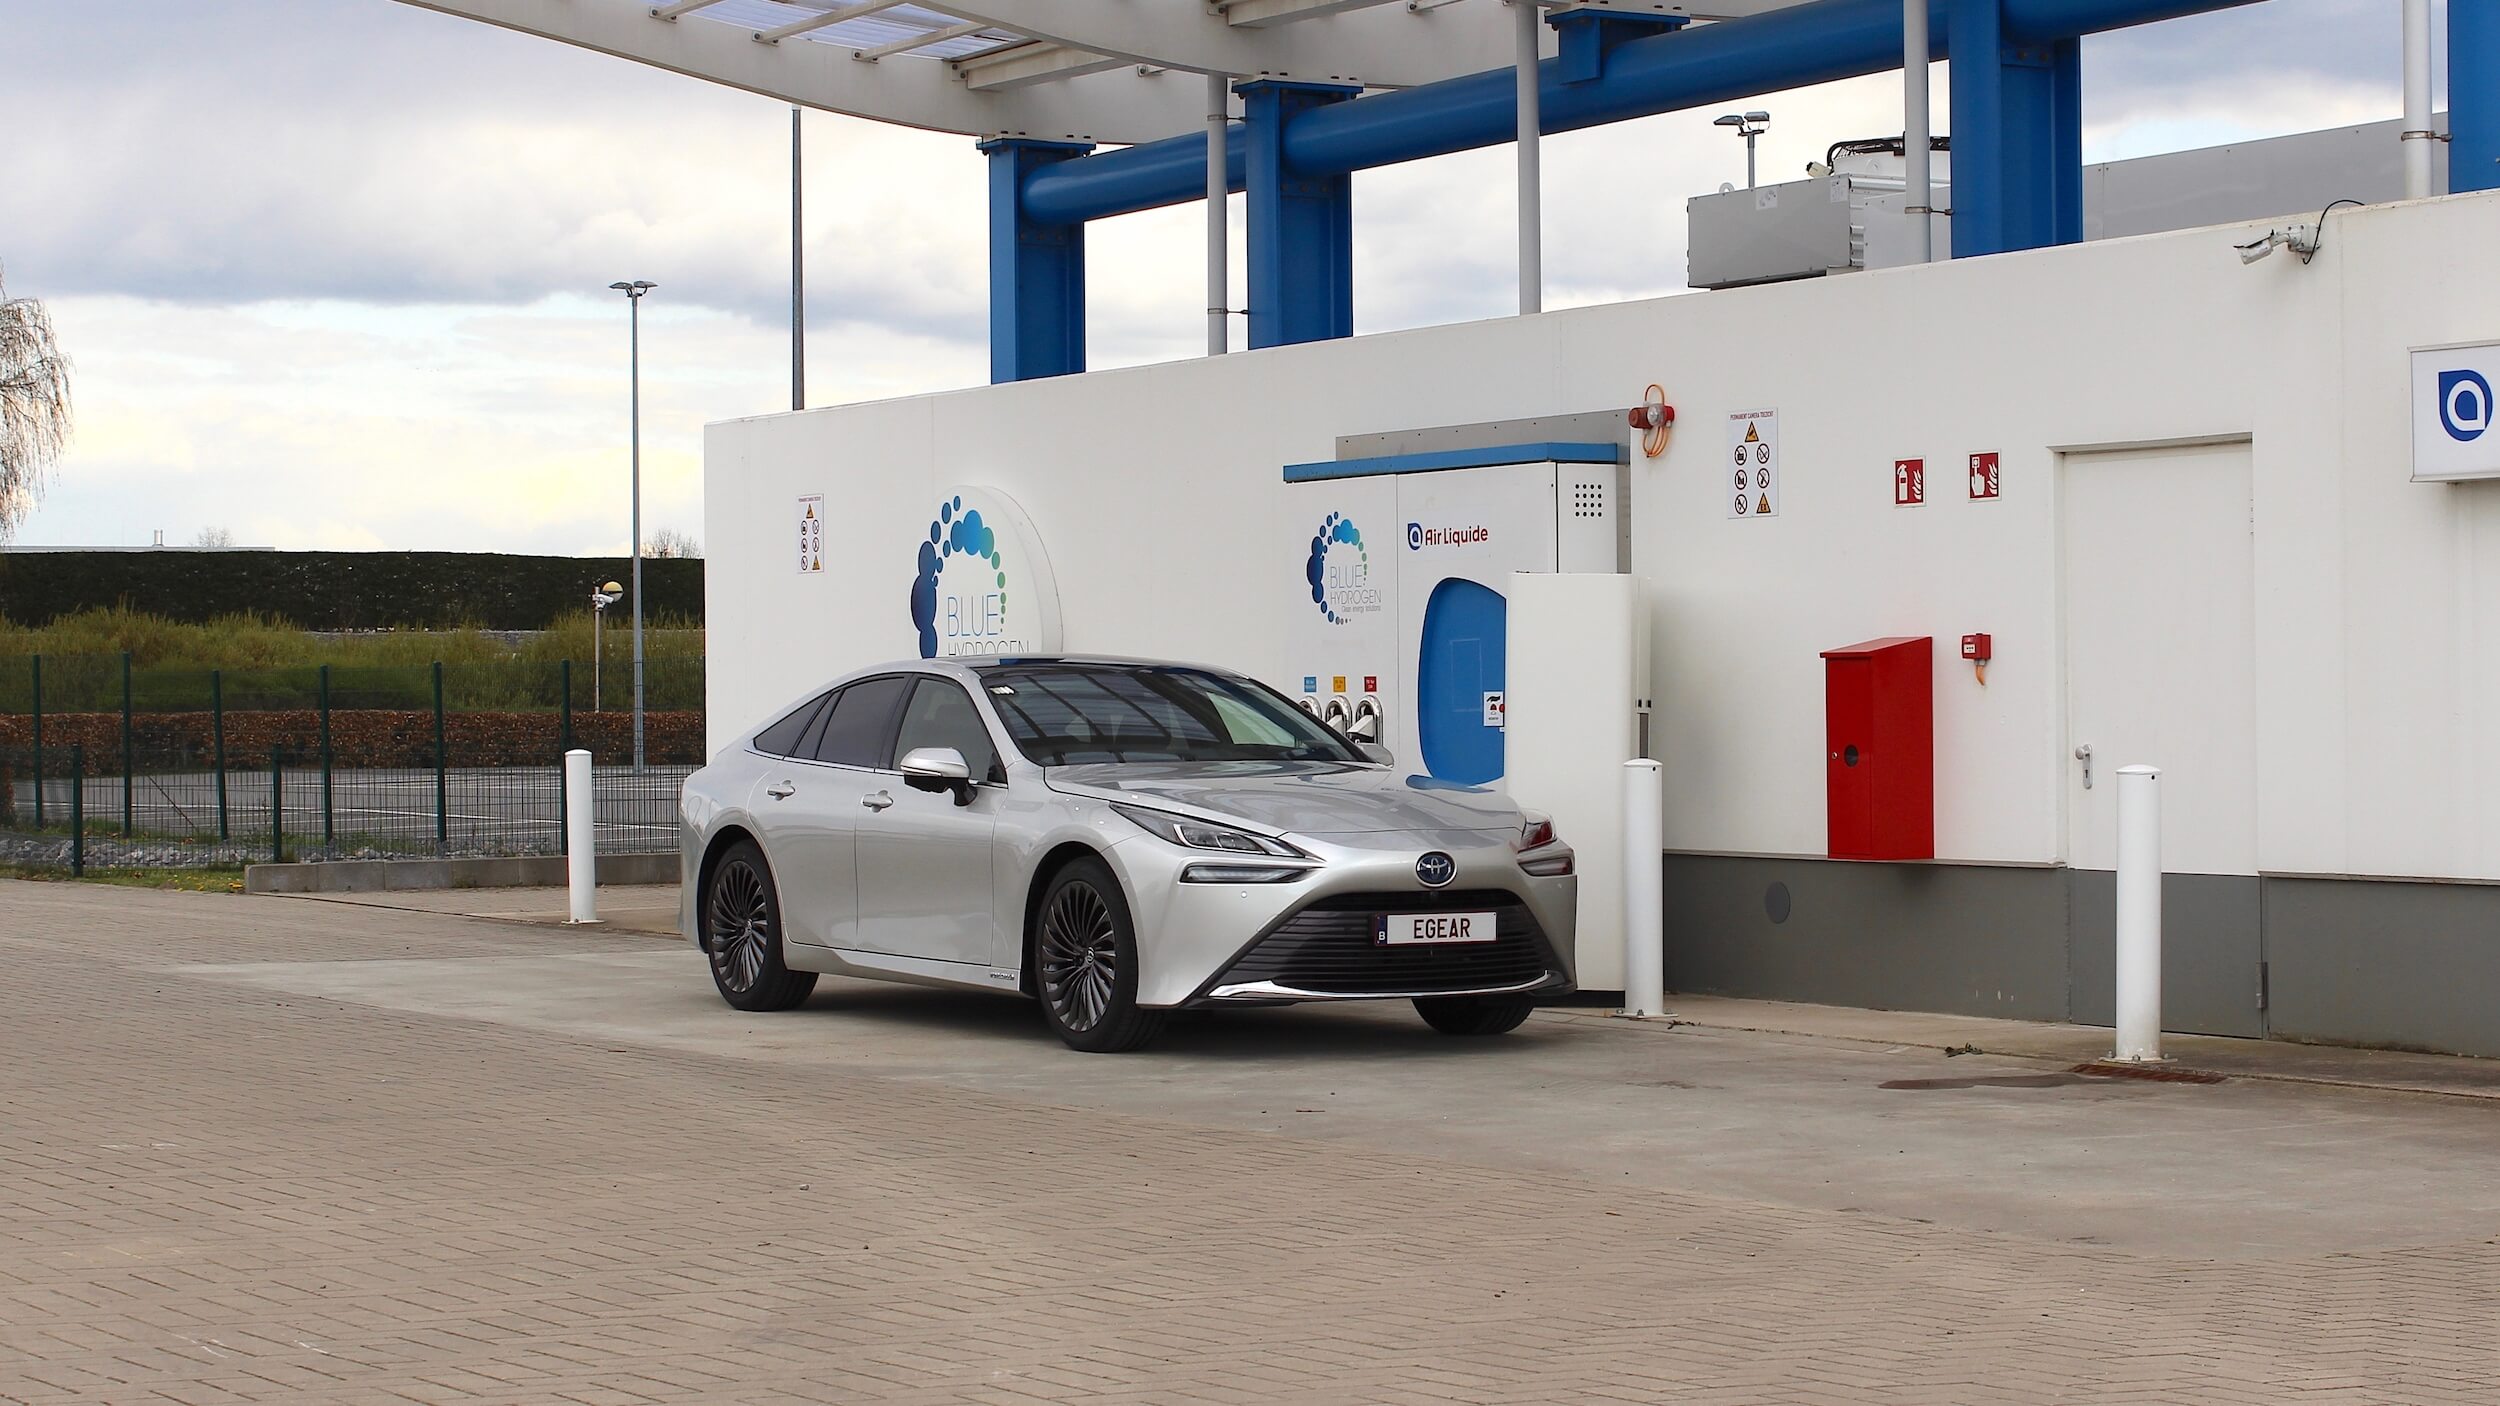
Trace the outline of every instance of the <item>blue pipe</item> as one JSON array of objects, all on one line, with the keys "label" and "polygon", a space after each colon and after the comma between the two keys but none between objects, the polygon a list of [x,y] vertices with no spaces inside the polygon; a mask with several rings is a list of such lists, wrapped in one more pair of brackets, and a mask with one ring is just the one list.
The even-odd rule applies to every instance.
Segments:
[{"label": "blue pipe", "polygon": [[[1819,0],[1762,15],[1624,42],[1608,56],[1602,76],[1590,82],[1564,83],[1554,59],[1543,64],[1540,89],[1544,131],[1568,131],[1899,68],[1901,59],[1901,0]],[[1283,139],[1288,166],[1302,175],[1327,176],[1506,143],[1516,138],[1514,76],[1507,67],[1317,109],[1289,123]],[[1204,139],[1190,135],[1059,163],[1031,173],[1023,189],[1026,217],[1045,224],[1075,223],[1205,198]],[[2004,35],[2011,42],[2050,41],[2244,5],[2256,0],[2003,0]],[[1934,57],[1947,57],[1947,0],[1930,0]],[[1243,189],[1244,148],[1239,130],[1231,134],[1229,177],[1234,189]]]},{"label": "blue pipe", "polygon": [[2448,8],[2450,125],[2449,188],[2452,193],[2500,189],[2500,5],[2465,0]]}]

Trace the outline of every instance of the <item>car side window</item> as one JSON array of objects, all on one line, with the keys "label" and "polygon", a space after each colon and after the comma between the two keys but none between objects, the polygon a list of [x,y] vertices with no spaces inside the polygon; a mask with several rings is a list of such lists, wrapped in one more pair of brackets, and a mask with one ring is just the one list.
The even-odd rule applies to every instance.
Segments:
[{"label": "car side window", "polygon": [[975,782],[1003,781],[994,744],[974,703],[961,687],[944,680],[923,678],[918,680],[902,718],[895,749],[897,759],[919,748],[952,748],[962,755]]},{"label": "car side window", "polygon": [[798,752],[805,734],[829,697],[830,693],[819,695],[757,734],[752,744],[757,751],[776,756],[790,756]]},{"label": "car side window", "polygon": [[814,747],[814,760],[830,764],[874,769],[883,767],[898,705],[913,680],[896,676],[866,680],[843,689],[828,712]]},{"label": "car side window", "polygon": [[827,695],[826,705],[818,710],[807,729],[789,753],[792,758],[803,760],[815,760],[819,742],[838,703],[843,691],[836,690]]}]

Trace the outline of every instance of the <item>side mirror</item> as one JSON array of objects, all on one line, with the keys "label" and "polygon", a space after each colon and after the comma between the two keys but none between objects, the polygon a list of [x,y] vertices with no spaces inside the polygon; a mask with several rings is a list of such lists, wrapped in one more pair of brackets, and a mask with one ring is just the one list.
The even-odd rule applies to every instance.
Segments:
[{"label": "side mirror", "polygon": [[952,747],[915,748],[900,760],[900,769],[907,785],[915,789],[933,793],[952,792],[958,805],[969,805],[972,796],[973,785],[968,765],[961,753]]},{"label": "side mirror", "polygon": [[1390,749],[1375,742],[1358,740],[1354,743],[1358,751],[1370,761],[1385,766],[1394,765],[1394,757]]}]

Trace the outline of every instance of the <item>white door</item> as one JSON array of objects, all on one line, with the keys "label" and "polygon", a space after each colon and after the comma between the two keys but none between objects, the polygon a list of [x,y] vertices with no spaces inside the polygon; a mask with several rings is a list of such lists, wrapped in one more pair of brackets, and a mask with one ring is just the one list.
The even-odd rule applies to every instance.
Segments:
[{"label": "white door", "polygon": [[2115,770],[2143,762],[2161,767],[2163,859],[2170,873],[2254,874],[2257,752],[2254,743],[2253,541],[2249,447],[2244,444],[2067,454],[2062,462],[2062,587],[2066,637],[2068,854],[2076,869],[2112,869],[2115,861]]}]

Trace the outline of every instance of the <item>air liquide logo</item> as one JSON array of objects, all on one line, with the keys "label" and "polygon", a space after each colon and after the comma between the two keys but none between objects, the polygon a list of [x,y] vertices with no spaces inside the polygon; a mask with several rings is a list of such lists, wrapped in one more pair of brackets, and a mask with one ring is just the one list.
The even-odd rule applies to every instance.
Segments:
[{"label": "air liquide logo", "polygon": [[2442,371],[2438,374],[2437,389],[2441,424],[2448,435],[2459,442],[2470,442],[2480,437],[2490,426],[2493,410],[2491,385],[2481,373],[2468,369]]},{"label": "air liquide logo", "polygon": [[1350,519],[1332,512],[1310,540],[1305,574],[1313,600],[1325,618],[1333,624],[1344,624],[1355,618],[1376,613],[1382,608],[1381,593],[1371,581],[1368,552],[1358,528]]},{"label": "air liquide logo", "polygon": [[1426,548],[1472,546],[1490,542],[1490,528],[1482,524],[1428,526],[1420,522],[1409,522],[1406,534],[1409,549],[1417,552]]},{"label": "air liquide logo", "polygon": [[917,569],[911,591],[911,614],[922,658],[1056,652],[1061,648],[1055,580],[1029,524],[1013,503],[987,490],[955,489],[942,499],[917,548]]}]

